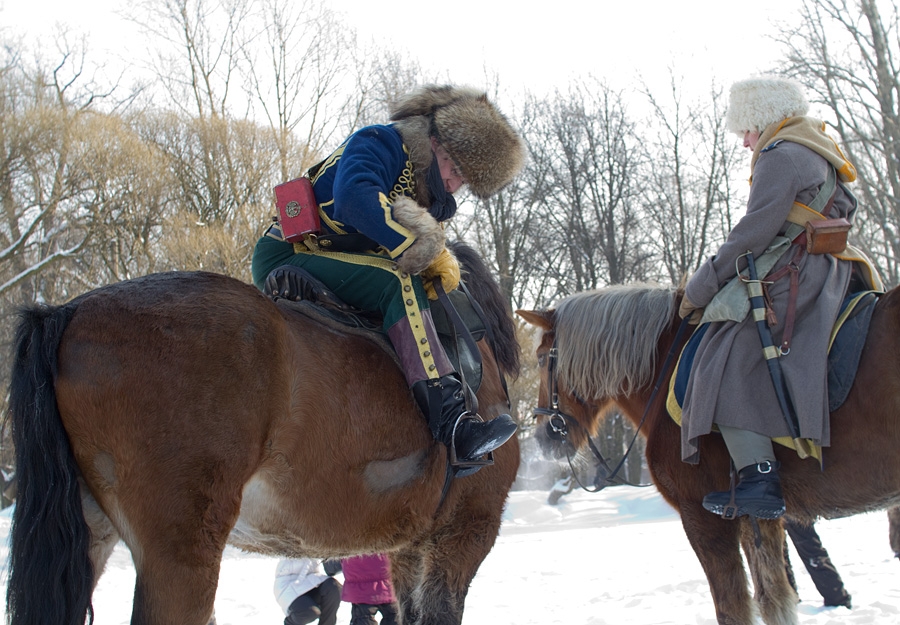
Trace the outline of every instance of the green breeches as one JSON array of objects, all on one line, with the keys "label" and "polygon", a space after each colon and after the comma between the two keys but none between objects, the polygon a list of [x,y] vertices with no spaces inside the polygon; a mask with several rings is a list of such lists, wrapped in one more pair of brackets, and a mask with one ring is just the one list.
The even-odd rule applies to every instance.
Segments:
[{"label": "green breeches", "polygon": [[252,278],[257,287],[262,288],[266,278],[271,271],[282,265],[291,265],[304,268],[321,281],[345,303],[364,310],[377,311],[383,316],[383,327],[396,350],[410,386],[418,380],[433,379],[452,372],[452,368],[439,341],[431,317],[429,302],[420,278],[401,271],[392,259],[377,254],[296,251],[293,244],[264,236],[257,242],[252,261]]}]

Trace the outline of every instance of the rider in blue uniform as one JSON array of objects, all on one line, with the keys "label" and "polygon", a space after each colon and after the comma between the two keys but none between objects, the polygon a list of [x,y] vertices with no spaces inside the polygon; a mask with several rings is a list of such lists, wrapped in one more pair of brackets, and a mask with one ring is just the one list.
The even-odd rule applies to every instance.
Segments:
[{"label": "rider in blue uniform", "polygon": [[434,437],[453,451],[460,467],[475,467],[481,457],[505,443],[516,431],[516,424],[506,413],[488,421],[466,411],[462,384],[439,342],[429,307],[429,298],[436,299],[432,281],[439,280],[447,292],[457,287],[460,278],[458,263],[445,245],[443,223],[457,212],[453,194],[465,184],[478,197],[489,197],[510,182],[524,163],[524,145],[515,130],[482,91],[454,86],[425,86],[403,97],[391,110],[391,124],[365,127],[354,133],[330,156],[310,171],[322,226],[319,233],[294,244],[285,242],[279,225],[275,223],[257,243],[253,257],[253,280],[260,289],[271,271],[286,264],[305,268],[351,306],[381,312],[385,331],[399,357],[407,381],[427,420]]}]

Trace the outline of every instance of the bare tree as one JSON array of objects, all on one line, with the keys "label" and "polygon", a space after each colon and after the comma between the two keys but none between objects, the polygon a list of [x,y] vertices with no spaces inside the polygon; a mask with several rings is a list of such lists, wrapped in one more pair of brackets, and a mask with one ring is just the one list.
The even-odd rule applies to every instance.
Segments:
[{"label": "bare tree", "polygon": [[84,56],[61,35],[59,61],[49,68],[39,60],[32,66],[28,66],[17,51],[7,48],[0,76],[0,202],[3,210],[3,222],[0,226],[0,294],[19,288],[23,301],[31,301],[58,294],[49,290],[52,276],[47,269],[75,256],[89,241],[95,204],[89,195],[94,182],[84,164],[87,140],[86,129],[97,101],[110,93],[98,89],[85,74]]},{"label": "bare tree", "polygon": [[435,75],[427,73],[418,62],[411,60],[393,48],[358,48],[353,53],[354,83],[353,92],[355,96],[351,104],[343,109],[343,127],[345,136],[362,127],[369,125],[387,123],[391,106],[401,97],[420,85],[439,82]]},{"label": "bare tree", "polygon": [[80,164],[89,182],[82,193],[84,209],[90,210],[93,233],[91,240],[66,266],[66,279],[81,292],[105,284],[146,274],[157,269],[158,241],[164,230],[163,225],[175,202],[174,191],[164,155],[139,135],[140,117],[105,113],[90,115],[82,125],[85,142]]},{"label": "bare tree", "polygon": [[683,103],[678,79],[672,74],[666,100],[644,90],[653,114],[648,126],[647,142],[651,166],[647,167],[644,189],[644,204],[648,234],[661,265],[661,277],[675,284],[699,266],[701,260],[724,239],[732,224],[732,213],[744,195],[736,192],[731,181],[739,156],[739,143],[724,128],[723,92],[713,83],[708,100],[689,107]]},{"label": "bare tree", "polygon": [[244,30],[244,51],[247,80],[252,96],[259,105],[274,134],[278,149],[281,180],[287,180],[308,167],[334,139],[335,133],[341,129],[341,122],[355,111],[360,96],[350,90],[353,66],[351,56],[356,46],[354,33],[336,19],[332,11],[324,5],[307,0],[298,4],[285,0],[258,0],[261,34],[247,34],[260,30],[255,19]]},{"label": "bare tree", "polygon": [[900,284],[900,135],[900,29],[897,3],[872,0],[806,0],[802,5],[800,24],[782,27],[777,37],[785,49],[784,73],[797,79],[809,89],[812,100],[826,107],[848,157],[859,170],[859,179],[853,190],[860,200],[860,210],[853,233],[853,240],[870,254],[890,285]]},{"label": "bare tree", "polygon": [[168,96],[168,103],[185,114],[203,119],[216,116],[225,117],[229,115],[230,96],[234,89],[242,42],[239,36],[240,25],[249,13],[249,0],[144,0],[134,8],[133,18],[156,44],[156,75]]},{"label": "bare tree", "polygon": [[143,12],[137,19],[158,44],[156,75],[168,98],[168,104],[178,111],[180,122],[177,136],[170,135],[158,144],[172,159],[171,167],[176,170],[184,197],[189,198],[191,207],[201,222],[226,220],[242,202],[246,187],[234,162],[231,150],[233,144],[231,120],[244,118],[248,104],[242,101],[245,114],[234,116],[231,109],[232,94],[239,76],[237,70],[242,57],[242,42],[239,36],[240,25],[248,16],[250,9],[249,0],[145,0],[138,8]]},{"label": "bare tree", "polygon": [[557,92],[551,100],[535,103],[536,128],[529,138],[533,170],[543,186],[533,190],[542,198],[543,206],[540,223],[535,222],[534,235],[541,237],[541,244],[535,246],[536,260],[551,275],[557,291],[551,297],[643,277],[648,269],[649,255],[638,224],[639,194],[636,177],[643,158],[642,147],[621,95],[600,82],[592,80],[574,83],[566,93]]}]

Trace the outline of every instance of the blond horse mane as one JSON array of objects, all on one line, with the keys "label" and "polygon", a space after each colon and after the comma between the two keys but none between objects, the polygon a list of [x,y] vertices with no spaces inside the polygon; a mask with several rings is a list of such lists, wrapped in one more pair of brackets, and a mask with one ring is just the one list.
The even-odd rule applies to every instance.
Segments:
[{"label": "blond horse mane", "polygon": [[607,398],[630,394],[650,384],[656,362],[657,344],[661,334],[674,317],[675,289],[641,284],[612,286],[602,289],[577,293],[561,301],[555,311],[555,327],[559,361],[558,370],[561,382],[581,397],[594,399]]}]

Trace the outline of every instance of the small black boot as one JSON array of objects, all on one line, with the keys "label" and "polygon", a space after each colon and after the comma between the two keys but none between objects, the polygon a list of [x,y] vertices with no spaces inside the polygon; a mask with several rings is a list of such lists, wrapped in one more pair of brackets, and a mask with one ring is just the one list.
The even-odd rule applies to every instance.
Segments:
[{"label": "small black boot", "polygon": [[730,519],[745,515],[763,519],[777,519],[785,513],[785,505],[778,470],[780,462],[765,462],[746,466],[738,472],[740,483],[731,491],[710,492],[703,500],[703,506],[706,510]]},{"label": "small black boot", "polygon": [[[464,391],[461,381],[454,375],[448,375],[437,379],[426,380],[415,383],[412,389],[415,398],[425,416],[434,438],[448,447],[452,464],[457,467],[478,467],[492,463],[481,458],[500,447],[514,435],[517,429],[515,421],[507,414],[502,414],[491,420],[485,421],[476,413],[466,411]],[[466,473],[471,474],[474,470]]]}]

